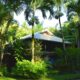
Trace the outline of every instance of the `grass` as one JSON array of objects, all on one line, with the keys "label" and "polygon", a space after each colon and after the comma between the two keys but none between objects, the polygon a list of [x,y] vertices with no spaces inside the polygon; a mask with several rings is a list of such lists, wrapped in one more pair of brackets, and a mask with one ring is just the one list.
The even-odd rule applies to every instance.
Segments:
[{"label": "grass", "polygon": [[[75,80],[80,79],[80,73],[74,73],[76,74],[72,73],[68,73],[62,74],[64,73],[60,74],[58,71],[54,71],[52,70],[51,72],[51,69],[48,73],[48,76],[44,77],[46,76],[44,76],[38,80]],[[0,75],[0,80],[34,80],[32,79],[27,79],[23,77],[17,77],[19,76],[15,77],[6,77],[2,76],[2,78]],[[37,80],[36,78],[35,80]]]},{"label": "grass", "polygon": [[49,71],[48,76],[46,77],[47,78],[42,80],[73,80],[80,79],[80,73],[61,73],[61,74],[57,71]]},{"label": "grass", "polygon": [[[56,74],[52,75],[52,74],[46,77],[43,77],[39,80],[76,80],[78,77],[80,80],[80,74]],[[20,79],[16,78],[18,79],[14,78],[2,77],[0,77],[0,80],[28,80],[26,79],[22,79],[18,78]],[[27,79],[30,80],[32,79]],[[36,80],[36,79],[35,78],[35,80]]]},{"label": "grass", "polygon": [[17,80],[15,78],[11,78],[5,77],[0,77],[0,80]]},{"label": "grass", "polygon": [[55,76],[55,73],[52,77],[52,75],[47,78],[50,80],[73,80],[79,78],[80,80],[80,74],[56,74]]}]

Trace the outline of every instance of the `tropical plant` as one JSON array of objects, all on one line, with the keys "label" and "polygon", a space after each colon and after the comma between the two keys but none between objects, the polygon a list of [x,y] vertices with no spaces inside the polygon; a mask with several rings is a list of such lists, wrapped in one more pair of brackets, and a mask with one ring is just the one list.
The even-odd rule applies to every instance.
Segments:
[{"label": "tropical plant", "polygon": [[23,61],[17,61],[16,65],[13,69],[12,72],[15,76],[17,73],[17,76],[23,76],[28,78],[26,79],[31,79],[36,80],[34,79],[39,79],[43,76],[46,75],[47,71],[46,73],[47,69],[46,66],[47,68],[47,66],[44,61],[38,61],[34,63],[36,64],[32,64],[30,61],[26,60],[21,60]]},{"label": "tropical plant", "polygon": [[61,23],[61,19],[60,18],[63,14],[61,11],[62,8],[64,3],[64,0],[54,0],[55,4],[55,5],[57,8],[56,15],[55,13],[55,18],[59,20],[59,24],[61,31],[61,36],[62,34],[61,38],[62,36],[63,46],[63,50],[65,50],[65,45],[64,36]]},{"label": "tropical plant", "polygon": [[[34,28],[35,22],[37,24],[38,23],[38,19],[35,15],[35,10],[40,9],[42,12],[44,17],[46,17],[45,12],[47,10],[49,10],[51,13],[52,16],[53,14],[52,6],[54,5],[49,5],[53,3],[51,0],[50,1],[42,0],[36,0],[26,1],[24,0],[26,5],[27,5],[27,7],[25,11],[26,15],[26,19],[27,19],[30,25],[32,25],[32,61],[34,64],[34,52],[35,54],[34,45]],[[31,15],[32,12],[32,17]],[[30,18],[31,16],[31,20]],[[44,6],[44,4],[45,4],[45,5]]]},{"label": "tropical plant", "polygon": [[[58,69],[63,72],[64,70],[64,72],[67,71],[65,72],[70,71],[75,72],[80,70],[79,66],[80,68],[80,62],[79,58],[80,54],[79,55],[80,49],[80,48],[71,47],[66,49],[66,55],[65,53],[66,57],[66,61],[65,59],[63,51],[59,48],[56,49],[57,53],[56,56],[57,54],[57,60],[56,58],[54,65],[56,70],[57,69]],[[67,60],[67,65],[66,63]]]},{"label": "tropical plant", "polygon": [[19,39],[24,36],[31,34],[31,29],[25,24],[27,23],[23,23],[21,27],[18,27],[17,31],[16,32],[16,36],[15,34],[17,40],[18,39]]},{"label": "tropical plant", "polygon": [[[0,30],[0,64],[2,64],[3,54],[4,56],[4,50],[6,43],[6,35],[9,27],[12,21],[13,17],[13,10],[18,7],[16,5],[16,3],[13,4],[12,1],[2,0],[0,2],[0,11],[1,9],[0,14],[0,27],[1,25]],[[5,24],[5,25],[4,26],[4,24]],[[16,6],[16,7],[15,7],[15,6]]]},{"label": "tropical plant", "polygon": [[[80,47],[80,26],[79,28],[80,24],[80,9],[79,11],[80,7],[80,1],[78,0],[71,0],[73,1],[69,1],[68,5],[67,3],[68,11],[67,13],[69,16],[68,18],[70,22],[71,17],[70,16],[77,17],[74,19],[74,23],[75,22],[78,33],[77,36],[78,34],[77,39],[77,47]],[[72,15],[69,14],[73,13],[72,14]],[[77,5],[77,6],[76,7],[76,5]]]},{"label": "tropical plant", "polygon": [[[78,33],[77,30],[76,25],[72,20],[70,21],[66,21],[62,26],[64,36],[64,40],[67,41],[72,42],[70,43],[74,46],[76,46],[77,41],[77,37]],[[61,30],[62,29],[58,30],[55,30],[54,33],[55,35],[61,37],[61,32],[60,34]]]}]

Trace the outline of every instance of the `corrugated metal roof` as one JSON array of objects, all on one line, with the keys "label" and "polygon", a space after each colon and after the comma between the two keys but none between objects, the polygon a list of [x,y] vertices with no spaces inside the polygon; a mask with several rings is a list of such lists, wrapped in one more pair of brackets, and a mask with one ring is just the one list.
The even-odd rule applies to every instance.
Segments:
[{"label": "corrugated metal roof", "polygon": [[[41,40],[50,41],[62,43],[63,41],[61,40],[63,39],[54,35],[50,36],[52,35],[46,35],[39,32],[38,32],[34,34],[34,38],[37,39]],[[20,39],[25,39],[32,38],[32,35],[28,35],[23,37]],[[65,43],[69,43],[71,42],[65,41]]]}]

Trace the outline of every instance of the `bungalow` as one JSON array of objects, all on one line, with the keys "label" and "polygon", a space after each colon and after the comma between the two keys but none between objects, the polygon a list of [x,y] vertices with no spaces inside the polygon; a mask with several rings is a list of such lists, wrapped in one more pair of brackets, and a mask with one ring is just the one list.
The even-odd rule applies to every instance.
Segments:
[{"label": "bungalow", "polygon": [[[62,41],[63,43],[62,38],[58,37],[54,35],[49,31],[47,30],[45,30],[41,32],[37,32],[34,34],[34,38],[37,40],[41,41],[42,49],[41,53],[42,52],[43,53],[42,57],[45,58],[47,57],[51,59],[52,62],[53,60],[52,59],[56,58],[56,56],[54,50],[54,49],[58,47],[61,48],[62,48]],[[13,45],[8,44],[7,46],[6,44],[5,52],[3,60],[3,61],[8,67],[10,71],[11,69],[14,65],[15,65],[16,61],[14,57],[15,50],[14,49],[12,46]],[[24,47],[27,46],[28,44],[27,45],[28,41],[31,41],[32,37],[32,35],[26,35],[28,36],[21,37],[18,41],[17,39],[18,43],[20,39],[21,42],[25,44],[26,45],[24,46],[23,45],[22,45],[21,49],[19,45],[20,51],[22,48],[22,47],[26,49],[28,48],[26,47]],[[19,52],[21,52],[21,54],[20,55],[27,59],[30,59],[31,55],[30,54],[28,55],[24,53],[27,51],[23,51],[23,50]],[[70,42],[66,41],[65,40],[65,44],[66,46],[70,45]],[[16,42],[17,41],[14,41],[14,45]]]},{"label": "bungalow", "polygon": [[[58,37],[53,34],[48,30],[45,30],[41,32],[37,32],[34,34],[34,38],[37,40],[41,41],[42,49],[41,53],[42,52],[45,54],[50,54],[50,55],[54,53],[54,49],[57,48],[62,48],[63,46],[63,42],[62,38]],[[29,35],[19,38],[25,42],[31,41],[32,35]],[[70,42],[66,41],[65,42],[66,47],[70,45]],[[26,45],[27,45],[27,44],[26,43]],[[36,44],[35,43],[35,45],[36,45]]]}]

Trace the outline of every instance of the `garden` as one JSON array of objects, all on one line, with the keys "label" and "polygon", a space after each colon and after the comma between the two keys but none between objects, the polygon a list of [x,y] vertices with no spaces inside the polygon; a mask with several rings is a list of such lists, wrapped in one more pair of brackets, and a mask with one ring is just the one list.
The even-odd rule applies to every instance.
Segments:
[{"label": "garden", "polygon": [[[0,0],[0,80],[80,80],[80,14],[80,0],[35,0]],[[43,25],[44,21],[41,23],[39,18],[35,15],[37,10],[40,10],[42,13],[43,20],[47,20],[47,19],[51,20],[52,18],[54,24],[55,22],[56,19],[59,22],[55,25],[46,27],[45,29]],[[19,16],[19,17],[20,21],[21,20],[20,13],[22,12],[24,13],[23,17],[25,17],[25,21],[23,23],[19,23],[19,20],[18,21],[14,19],[14,15]],[[62,22],[62,18],[65,14],[67,20],[64,22]],[[48,14],[49,11],[49,16]],[[58,29],[56,28],[59,27]]]}]

